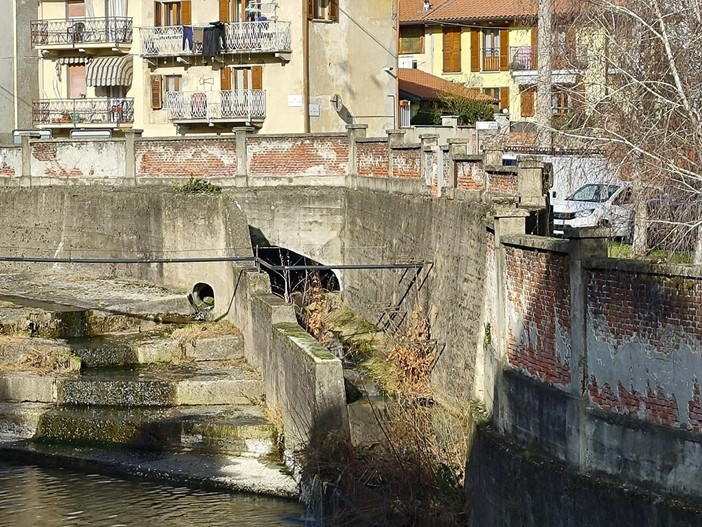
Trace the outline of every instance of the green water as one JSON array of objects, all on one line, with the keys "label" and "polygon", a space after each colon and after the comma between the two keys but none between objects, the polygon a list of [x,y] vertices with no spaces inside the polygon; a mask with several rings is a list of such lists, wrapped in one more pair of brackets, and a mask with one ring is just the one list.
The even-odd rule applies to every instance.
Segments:
[{"label": "green water", "polygon": [[155,527],[224,526],[257,527],[282,526],[301,526],[302,507],[296,503],[263,497],[195,490],[146,482],[125,481],[96,474],[79,474],[63,470],[0,463],[0,526],[32,527],[36,526],[51,527],[105,526],[112,527],[142,526]]}]

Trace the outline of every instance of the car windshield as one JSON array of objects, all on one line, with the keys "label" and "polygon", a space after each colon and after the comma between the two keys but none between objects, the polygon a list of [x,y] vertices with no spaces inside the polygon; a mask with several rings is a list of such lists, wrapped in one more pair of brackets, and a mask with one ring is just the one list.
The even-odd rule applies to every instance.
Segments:
[{"label": "car windshield", "polygon": [[588,184],[583,186],[566,199],[570,201],[593,202],[606,202],[620,187],[617,185],[595,184]]}]

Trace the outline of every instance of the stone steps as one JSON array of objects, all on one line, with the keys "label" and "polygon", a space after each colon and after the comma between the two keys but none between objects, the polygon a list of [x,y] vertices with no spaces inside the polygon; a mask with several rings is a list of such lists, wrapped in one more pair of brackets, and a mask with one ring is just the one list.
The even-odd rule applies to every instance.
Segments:
[{"label": "stone steps", "polygon": [[79,443],[115,444],[129,448],[174,449],[257,457],[272,455],[275,451],[276,428],[265,418],[260,408],[248,405],[244,406],[206,406],[171,408],[148,408],[140,407],[128,409],[115,407],[61,407],[42,414],[39,420],[35,440]]},{"label": "stone steps", "polygon": [[211,405],[232,404],[251,404],[262,400],[264,392],[260,376],[249,367],[234,367],[218,361],[211,361],[205,364],[197,363],[184,365],[158,364],[125,368],[104,368],[88,369],[79,376],[57,379],[56,400],[59,404],[73,405],[122,406],[126,407],[143,406]]}]

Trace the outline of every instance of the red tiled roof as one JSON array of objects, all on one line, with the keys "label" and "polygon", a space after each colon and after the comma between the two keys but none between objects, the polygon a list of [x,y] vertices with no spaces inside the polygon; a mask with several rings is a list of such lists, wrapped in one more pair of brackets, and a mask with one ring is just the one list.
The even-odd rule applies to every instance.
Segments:
[{"label": "red tiled roof", "polygon": [[[428,12],[422,12],[424,0],[399,0],[399,15],[401,23],[417,22],[430,23],[438,23],[454,21],[509,19],[535,16],[537,12],[537,0],[430,0],[430,8]],[[555,12],[569,12],[578,4],[573,0],[555,0]]]},{"label": "red tiled roof", "polygon": [[495,102],[493,98],[477,90],[467,88],[457,83],[452,82],[416,69],[404,68],[400,68],[398,74],[399,88],[400,90],[425,100],[439,100],[443,94],[457,95],[478,101],[490,103]]}]

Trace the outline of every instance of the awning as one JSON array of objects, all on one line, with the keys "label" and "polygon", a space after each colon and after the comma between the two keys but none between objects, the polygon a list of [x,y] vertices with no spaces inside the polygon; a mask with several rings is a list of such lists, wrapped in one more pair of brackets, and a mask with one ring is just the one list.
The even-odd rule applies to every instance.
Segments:
[{"label": "awning", "polygon": [[87,85],[96,87],[103,86],[130,86],[133,78],[133,60],[131,55],[123,55],[125,56],[102,57],[95,58],[88,64],[87,71]]},{"label": "awning", "polygon": [[57,62],[61,65],[82,64],[89,63],[91,58],[82,56],[80,57],[62,57],[58,58]]}]

